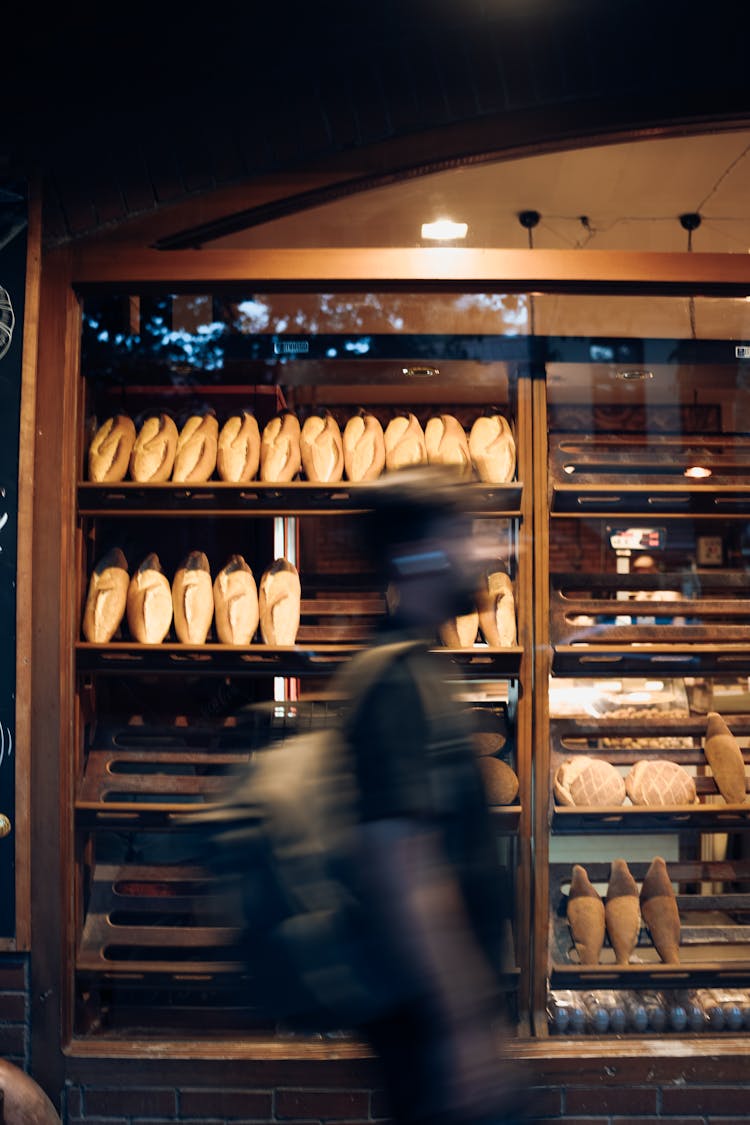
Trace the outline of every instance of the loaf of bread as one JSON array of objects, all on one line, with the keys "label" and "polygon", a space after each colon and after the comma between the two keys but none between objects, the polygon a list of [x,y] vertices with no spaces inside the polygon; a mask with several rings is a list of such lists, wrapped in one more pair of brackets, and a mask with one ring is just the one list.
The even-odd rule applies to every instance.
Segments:
[{"label": "loaf of bread", "polygon": [[172,621],[173,611],[171,588],[167,579],[162,570],[159,558],[155,553],[151,553],[142,562],[130,580],[127,597],[127,618],[129,631],[135,641],[146,644],[161,644],[168,633]]},{"label": "loaf of bread", "polygon": [[605,936],[605,906],[599,894],[591,883],[585,868],[577,864],[573,867],[570,891],[566,909],[567,919],[580,963],[585,965],[598,964]]},{"label": "loaf of bread", "polygon": [[625,801],[626,792],[624,779],[613,765],[606,761],[582,755],[578,755],[561,763],[554,776],[554,794],[560,804],[569,806],[590,807],[607,807],[620,805]]},{"label": "loaf of bread", "polygon": [[348,480],[353,482],[372,481],[380,476],[385,466],[385,443],[382,425],[376,416],[365,410],[360,410],[357,414],[348,419],[344,429],[343,443],[345,474]]},{"label": "loaf of bread", "polygon": [[635,762],[625,779],[626,793],[634,805],[649,806],[662,806],[688,805],[696,803],[696,788],[694,778],[679,764],[671,761],[643,759]]},{"label": "loaf of bread", "polygon": [[300,435],[300,425],[295,413],[284,409],[273,417],[264,427],[261,439],[260,462],[260,481],[271,483],[288,483],[297,476],[301,466]]},{"label": "loaf of bread", "polygon": [[184,560],[176,572],[172,585],[172,596],[175,631],[178,640],[183,644],[200,645],[205,643],[214,613],[213,585],[207,556],[201,551],[192,551]]},{"label": "loaf of bread", "polygon": [[241,555],[234,554],[219,572],[214,582],[215,627],[219,642],[228,645],[250,645],[259,625],[259,608],[257,587],[252,570]]},{"label": "loaf of bread", "polygon": [[471,736],[473,749],[478,757],[495,755],[502,747],[504,740],[500,733],[488,730],[474,730]]},{"label": "loaf of bread", "polygon": [[384,435],[386,469],[395,470],[428,462],[424,433],[418,420],[414,414],[410,412],[395,417],[388,423]]},{"label": "loaf of bread", "polygon": [[719,791],[728,804],[742,804],[746,802],[746,780],[744,760],[740,746],[721,715],[716,712],[708,712],[704,746],[704,752]]},{"label": "loaf of bread", "polygon": [[517,638],[515,603],[512,581],[507,573],[493,570],[485,573],[477,595],[477,601],[479,617],[479,626],[486,643],[492,647],[511,647],[516,644]]},{"label": "loaf of bread", "polygon": [[289,646],[295,643],[300,621],[300,611],[301,589],[299,576],[296,567],[286,559],[280,557],[263,573],[259,586],[259,612],[261,635],[264,643],[274,646]]},{"label": "loaf of bread", "polygon": [[440,626],[439,633],[441,643],[447,648],[467,648],[473,646],[476,640],[479,626],[479,618],[476,610],[467,614],[452,618]]},{"label": "loaf of bread", "polygon": [[219,478],[223,481],[233,483],[245,483],[255,478],[259,468],[261,439],[259,427],[255,417],[250,411],[243,411],[228,418],[222,427],[218,437],[217,454],[217,470]]},{"label": "loaf of bread", "polygon": [[473,467],[480,481],[492,484],[502,484],[511,481],[515,472],[516,458],[515,442],[508,422],[501,414],[495,413],[479,416],[472,425],[469,436],[469,449]]},{"label": "loaf of bread", "polygon": [[133,448],[130,461],[130,475],[133,481],[145,483],[162,483],[170,479],[173,469],[177,446],[178,432],[176,424],[169,415],[162,413],[150,416],[145,420],[138,433]]},{"label": "loaf of bread", "polygon": [[637,945],[641,924],[639,896],[638,887],[624,859],[616,859],[612,862],[609,882],[605,902],[605,918],[606,930],[618,964],[627,964]]},{"label": "loaf of bread", "polygon": [[679,949],[681,928],[678,908],[674,890],[669,877],[665,861],[662,857],[655,857],[651,863],[642,884],[640,896],[641,913],[654,945],[664,963],[680,963]]},{"label": "loaf of bread", "polygon": [[455,469],[459,479],[471,479],[473,471],[466,432],[458,420],[452,414],[441,414],[428,419],[424,432],[428,463],[445,465]]},{"label": "loaf of bread", "polygon": [[104,644],[110,641],[121,624],[126,611],[129,577],[127,561],[122,551],[118,548],[114,548],[105,554],[99,561],[91,574],[85,606],[82,627],[84,637],[89,643]]},{"label": "loaf of bread", "polygon": [[308,480],[317,483],[335,483],[343,479],[344,467],[343,441],[338,422],[327,409],[308,415],[302,427],[300,437],[300,448],[302,467]]},{"label": "loaf of bread", "polygon": [[216,467],[218,448],[218,423],[216,418],[211,412],[200,415],[193,415],[188,418],[179,433],[177,443],[172,478],[175,482],[186,483],[202,483],[208,481]]},{"label": "loaf of bread", "polygon": [[518,794],[519,786],[519,780],[514,770],[502,759],[484,756],[479,758],[477,764],[484,784],[488,805],[511,805]]},{"label": "loaf of bread", "polygon": [[118,414],[108,418],[96,431],[88,449],[88,479],[93,482],[118,482],[124,480],[127,473],[133,448],[136,438],[136,429],[133,421],[128,415]]}]

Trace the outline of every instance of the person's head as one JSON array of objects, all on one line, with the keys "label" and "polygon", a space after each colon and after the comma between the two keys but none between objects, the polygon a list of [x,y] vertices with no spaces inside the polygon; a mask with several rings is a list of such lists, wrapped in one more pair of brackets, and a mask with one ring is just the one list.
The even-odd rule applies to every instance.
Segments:
[{"label": "person's head", "polygon": [[466,490],[451,471],[429,466],[394,471],[381,478],[367,491],[365,500],[370,510],[365,518],[368,554],[377,566],[380,580],[394,593],[398,615],[410,624],[432,627],[471,610],[481,568],[472,533],[472,521],[465,502]]}]

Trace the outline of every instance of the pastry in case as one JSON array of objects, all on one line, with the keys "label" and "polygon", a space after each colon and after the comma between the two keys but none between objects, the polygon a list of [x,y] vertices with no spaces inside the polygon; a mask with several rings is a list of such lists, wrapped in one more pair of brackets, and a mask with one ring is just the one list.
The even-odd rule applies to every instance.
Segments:
[{"label": "pastry in case", "polygon": [[127,561],[123,552],[118,548],[114,548],[100,559],[91,575],[84,612],[82,630],[85,638],[89,643],[103,644],[109,642],[115,634],[121,623],[126,611],[128,589],[130,580]]},{"label": "pastry in case", "polygon": [[216,635],[220,643],[231,645],[250,645],[259,625],[259,605],[257,587],[252,570],[241,555],[234,554],[217,574],[213,590]]},{"label": "pastry in case", "polygon": [[130,580],[127,597],[127,618],[129,631],[135,641],[145,644],[159,644],[163,642],[171,626],[173,615],[172,593],[169,582],[162,570],[159,558],[156,553],[150,553],[142,562]]},{"label": "pastry in case", "polygon": [[456,471],[460,479],[471,479],[473,472],[471,459],[466,433],[457,418],[449,413],[429,418],[424,433],[428,463],[448,466]]},{"label": "pastry in case", "polygon": [[301,591],[299,575],[295,566],[284,558],[279,558],[263,573],[259,586],[259,614],[261,634],[264,643],[274,646],[289,646],[295,643],[300,621],[300,611]]},{"label": "pastry in case", "polygon": [[209,412],[189,416],[178,435],[172,477],[175,482],[184,483],[203,483],[209,480],[216,467],[219,432],[217,418]]},{"label": "pastry in case", "polygon": [[217,472],[220,480],[231,483],[245,483],[254,479],[258,471],[260,460],[260,430],[255,416],[250,411],[242,411],[226,419],[219,434],[217,446]]},{"label": "pastry in case", "polygon": [[301,467],[300,434],[300,425],[295,413],[284,409],[273,417],[264,427],[261,439],[260,458],[260,481],[271,483],[288,483],[296,477]]},{"label": "pastry in case", "polygon": [[330,411],[322,410],[308,416],[302,427],[300,437],[300,448],[302,467],[308,480],[317,483],[336,483],[342,479],[344,472],[344,457],[342,436],[338,423]]},{"label": "pastry in case", "polygon": [[207,556],[202,551],[192,551],[184,560],[175,574],[172,586],[172,595],[175,631],[179,641],[186,644],[199,645],[204,644],[213,618],[214,608],[213,585]]},{"label": "pastry in case", "polygon": [[345,473],[348,480],[355,482],[372,481],[380,476],[385,466],[385,444],[383,428],[378,418],[370,412],[363,409],[348,419],[343,432],[343,448]]},{"label": "pastry in case", "polygon": [[385,454],[385,467],[390,471],[427,463],[427,453],[424,433],[418,420],[412,412],[395,416],[388,424],[384,432]]},{"label": "pastry in case", "polygon": [[516,448],[512,432],[506,419],[500,413],[487,413],[479,416],[472,425],[469,436],[469,448],[474,470],[480,481],[491,484],[501,484],[510,482],[514,477],[516,462]]},{"label": "pastry in case", "polygon": [[127,474],[131,455],[136,438],[136,427],[129,415],[118,414],[106,419],[96,431],[89,446],[88,455],[88,477],[90,481],[100,483],[123,481]]},{"label": "pastry in case", "polygon": [[141,483],[162,483],[168,481],[172,474],[177,447],[178,431],[174,421],[166,412],[147,417],[138,432],[131,455],[130,464],[130,475],[132,480]]}]

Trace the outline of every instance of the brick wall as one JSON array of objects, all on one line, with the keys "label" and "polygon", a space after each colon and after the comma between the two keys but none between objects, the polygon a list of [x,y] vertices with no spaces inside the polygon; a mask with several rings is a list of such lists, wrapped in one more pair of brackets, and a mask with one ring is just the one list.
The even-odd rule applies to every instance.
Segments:
[{"label": "brick wall", "polygon": [[30,1055],[28,977],[28,958],[13,956],[15,957],[0,957],[0,1057],[25,1071],[29,1069]]}]

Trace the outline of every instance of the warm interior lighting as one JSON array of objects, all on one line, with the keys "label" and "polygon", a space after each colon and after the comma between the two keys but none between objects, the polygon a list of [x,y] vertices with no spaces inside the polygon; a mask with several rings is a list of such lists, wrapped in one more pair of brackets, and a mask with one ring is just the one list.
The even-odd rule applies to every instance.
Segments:
[{"label": "warm interior lighting", "polygon": [[428,223],[423,223],[421,227],[421,235],[422,239],[440,240],[448,240],[461,239],[466,237],[468,229],[468,223],[455,222],[449,219],[442,219]]},{"label": "warm interior lighting", "polygon": [[567,474],[573,474],[576,470],[575,464],[567,464],[563,465],[563,471]]},{"label": "warm interior lighting", "polygon": [[689,478],[694,479],[701,479],[710,477],[712,474],[712,470],[706,466],[696,465],[687,467],[684,471],[684,475]]},{"label": "warm interior lighting", "polygon": [[620,380],[633,382],[651,380],[654,376],[652,371],[641,369],[627,369],[623,370],[618,370],[614,373],[614,377]]}]

